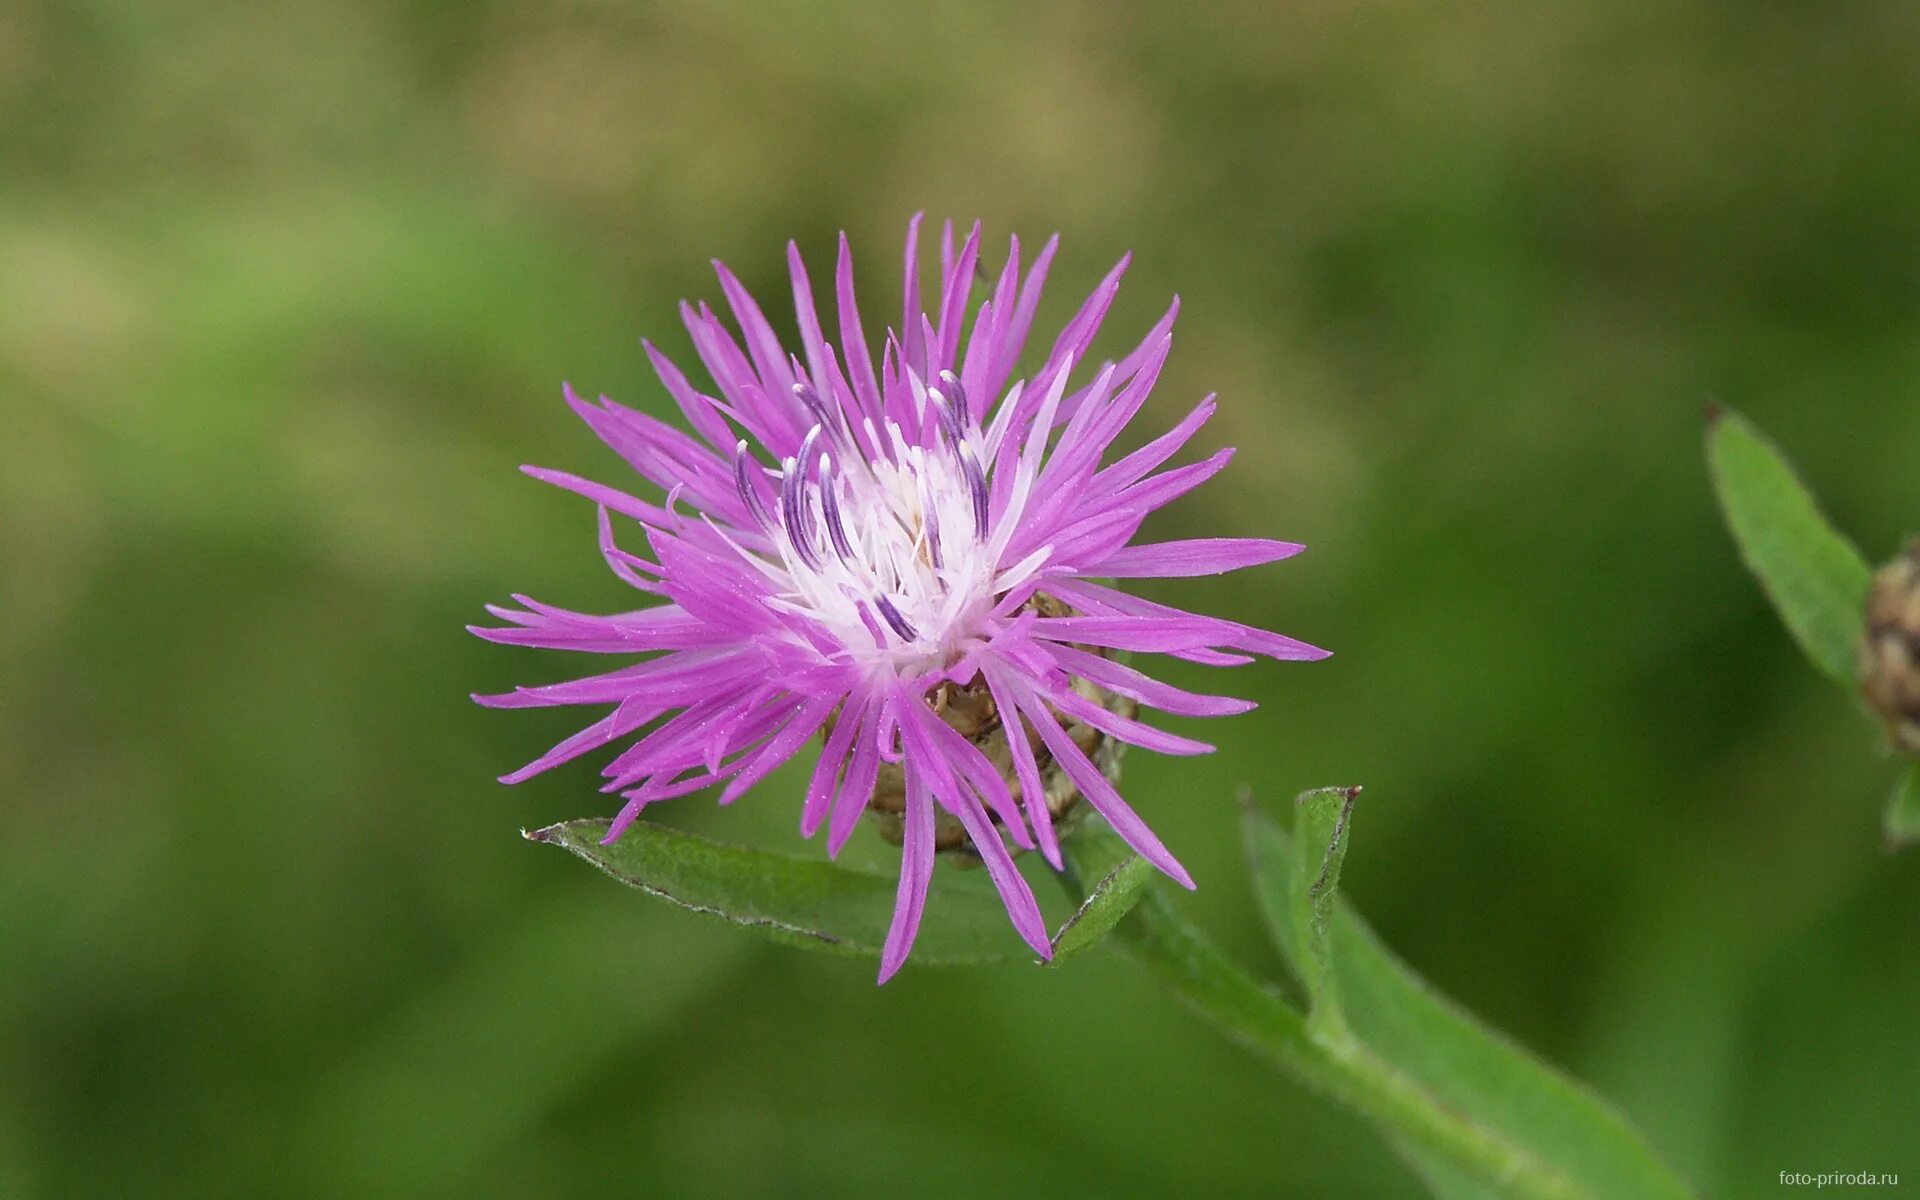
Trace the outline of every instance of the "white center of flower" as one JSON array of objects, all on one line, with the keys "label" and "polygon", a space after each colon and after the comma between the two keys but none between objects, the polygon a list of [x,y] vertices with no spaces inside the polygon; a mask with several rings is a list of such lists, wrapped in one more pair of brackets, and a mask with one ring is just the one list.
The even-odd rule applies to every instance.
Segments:
[{"label": "white center of flower", "polygon": [[872,669],[922,669],[947,665],[965,653],[967,639],[980,635],[995,599],[1019,580],[995,568],[1002,547],[989,533],[989,491],[981,464],[989,449],[981,430],[969,427],[957,380],[943,378],[952,401],[938,389],[926,389],[926,420],[939,422],[932,445],[908,437],[897,423],[865,421],[857,432],[836,415],[825,413],[777,473],[750,466],[744,441],[736,451],[736,484],[781,557],[779,565],[751,555],[777,587],[776,604],[821,622],[852,657]]}]

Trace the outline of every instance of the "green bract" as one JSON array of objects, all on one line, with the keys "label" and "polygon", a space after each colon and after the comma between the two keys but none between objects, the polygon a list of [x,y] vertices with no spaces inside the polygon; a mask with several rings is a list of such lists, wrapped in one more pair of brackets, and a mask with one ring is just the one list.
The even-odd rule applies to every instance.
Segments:
[{"label": "green bract", "polygon": [[[1786,458],[1758,429],[1736,413],[1714,408],[1709,414],[1706,449],[1715,490],[1744,562],[1757,578],[1791,633],[1817,668],[1854,694],[1860,686],[1860,649],[1865,632],[1865,609],[1874,574],[1862,554],[1826,518]],[[1885,811],[1882,825],[1891,846],[1901,846],[1920,838],[1920,767],[1903,774]]]},{"label": "green bract", "polygon": [[1726,409],[1711,412],[1707,436],[1707,455],[1715,489],[1746,566],[1755,574],[1792,634],[1817,668],[1849,688],[1858,681],[1857,657],[1871,570],[1859,551],[1825,519],[1813,497],[1775,445],[1744,418]]}]

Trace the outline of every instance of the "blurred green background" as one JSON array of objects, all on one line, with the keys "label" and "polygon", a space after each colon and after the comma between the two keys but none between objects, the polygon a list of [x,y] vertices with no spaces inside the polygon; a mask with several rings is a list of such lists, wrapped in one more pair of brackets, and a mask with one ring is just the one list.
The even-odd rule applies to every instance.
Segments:
[{"label": "blurred green background", "polygon": [[[150,5],[10,0],[0,27],[0,1197],[1066,1195],[1405,1197],[1417,1186],[1368,1130],[1242,1057],[1115,957],[1050,970],[910,971],[876,990],[871,966],[775,947],[644,900],[515,830],[606,809],[587,761],[514,790],[493,783],[588,715],[481,712],[466,693],[564,677],[580,663],[478,643],[460,627],[512,590],[583,609],[626,606],[595,552],[591,507],[516,473],[528,461],[618,480],[623,469],[560,404],[560,381],[662,412],[637,336],[686,355],[673,301],[718,295],[705,260],[724,257],[778,314],[788,236],[817,262],[846,228],[874,311],[889,311],[904,220],[915,208],[1065,243],[1043,324],[1058,322],[1123,250],[1138,253],[1104,346],[1130,345],[1177,289],[1187,305],[1147,426],[1165,426],[1208,389],[1224,400],[1199,449],[1239,445],[1235,467],[1148,532],[1271,534],[1313,547],[1283,567],[1150,589],[1333,647],[1323,665],[1259,665],[1217,682],[1264,705],[1211,731],[1222,753],[1196,763],[1130,759],[1129,792],[1202,882],[1185,908],[1236,952],[1272,971],[1240,870],[1232,790],[1366,784],[1347,885],[1393,946],[1464,1003],[1616,1098],[1710,1196],[1771,1195],[1778,1171],[1920,1172],[1920,854],[1884,855],[1876,815],[1893,777],[1870,731],[1800,658],[1736,563],[1703,478],[1699,407],[1717,397],[1775,434],[1876,561],[1920,523],[1920,11],[1909,3],[1429,4],[1360,0],[1214,6],[822,3]],[[723,815],[701,796],[659,811],[690,828],[786,847],[798,812],[791,771]]]}]

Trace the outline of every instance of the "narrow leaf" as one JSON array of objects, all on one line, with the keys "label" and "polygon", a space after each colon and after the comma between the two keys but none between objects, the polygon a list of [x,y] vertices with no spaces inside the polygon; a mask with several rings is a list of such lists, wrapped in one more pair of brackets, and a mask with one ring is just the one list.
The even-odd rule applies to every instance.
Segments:
[{"label": "narrow leaf", "polygon": [[1075,835],[1083,849],[1072,861],[1073,870],[1096,875],[1091,886],[1084,886],[1084,900],[1053,937],[1054,960],[1098,944],[1138,902],[1155,869],[1147,861],[1124,846],[1117,837],[1098,838]]},{"label": "narrow leaf", "polygon": [[[1560,1171],[1577,1194],[1599,1197],[1680,1198],[1689,1194],[1633,1127],[1601,1099],[1489,1028],[1439,994],[1389,951],[1345,901],[1335,898],[1325,941],[1347,1031],[1361,1046],[1491,1136]],[[1294,844],[1308,839],[1303,828],[1291,835],[1260,807],[1247,806],[1245,832],[1257,899],[1281,952],[1305,984],[1312,976],[1311,926],[1296,919],[1302,862],[1312,858]],[[1497,1179],[1461,1175],[1458,1167],[1411,1147],[1407,1161],[1447,1200],[1515,1195]],[[1303,824],[1325,830],[1325,813],[1308,820],[1311,804],[1302,807]]]},{"label": "narrow leaf", "polygon": [[1499,1187],[1479,1180],[1465,1170],[1403,1140],[1395,1140],[1395,1147],[1437,1200],[1505,1200],[1505,1195]]},{"label": "narrow leaf", "polygon": [[1820,671],[1850,688],[1857,682],[1857,648],[1862,634],[1864,606],[1872,571],[1855,547],[1829,523],[1786,459],[1760,431],[1736,413],[1718,409],[1709,415],[1707,454],[1715,490],[1744,562],[1757,578],[1793,636]]},{"label": "narrow leaf", "polygon": [[1289,876],[1289,905],[1295,943],[1304,949],[1297,966],[1309,999],[1311,1013],[1323,1020],[1336,1019],[1340,1007],[1338,981],[1331,960],[1330,924],[1354,806],[1360,787],[1321,789],[1304,793],[1297,798],[1295,857]]},{"label": "narrow leaf", "polygon": [[[895,878],[723,843],[640,821],[612,845],[600,845],[610,823],[601,819],[568,821],[524,834],[527,839],[567,849],[622,883],[685,908],[751,928],[786,944],[876,959],[884,943],[895,900]],[[915,944],[912,961],[925,965],[980,963],[1034,958],[1015,935],[999,902],[987,893],[937,881]]]},{"label": "narrow leaf", "polygon": [[1890,800],[1884,816],[1884,828],[1890,849],[1899,849],[1920,840],[1920,764],[1915,764],[1905,771]]}]

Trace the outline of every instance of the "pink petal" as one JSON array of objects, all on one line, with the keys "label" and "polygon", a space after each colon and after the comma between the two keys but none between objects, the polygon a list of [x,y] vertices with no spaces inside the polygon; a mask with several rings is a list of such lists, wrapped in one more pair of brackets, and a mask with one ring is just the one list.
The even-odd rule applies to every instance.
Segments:
[{"label": "pink petal", "polygon": [[1197,538],[1158,543],[1141,544],[1124,547],[1102,562],[1086,569],[1088,574],[1112,578],[1185,577],[1220,574],[1285,559],[1301,552],[1305,547],[1299,544],[1256,538]]}]

